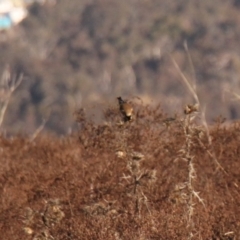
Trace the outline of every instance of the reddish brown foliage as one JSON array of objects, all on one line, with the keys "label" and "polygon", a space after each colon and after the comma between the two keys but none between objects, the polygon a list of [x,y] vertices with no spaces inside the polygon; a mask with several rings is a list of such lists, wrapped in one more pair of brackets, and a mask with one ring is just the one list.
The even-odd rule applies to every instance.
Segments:
[{"label": "reddish brown foliage", "polygon": [[[105,112],[105,116],[109,121],[105,124],[97,125],[85,120],[83,112],[79,112],[80,130],[78,136],[64,137],[60,138],[39,136],[32,142],[25,137],[0,138],[0,159],[1,163],[0,176],[0,225],[1,239],[46,239],[187,239],[193,234],[192,239],[240,239],[240,224],[239,191],[240,181],[239,166],[239,154],[240,150],[239,139],[240,127],[236,124],[226,128],[216,124],[209,130],[213,144],[209,144],[205,129],[192,123],[188,125],[189,137],[184,132],[184,122],[178,117],[174,119],[167,119],[159,108],[153,109],[149,107],[144,108],[135,106],[135,118],[133,122],[121,124],[116,113],[116,109],[111,109]],[[188,163],[182,159],[187,157],[186,141],[191,136],[191,147],[188,152],[193,158],[195,173],[192,184],[194,191],[198,192],[203,203],[193,196],[193,212],[189,221],[189,200],[192,193],[188,189],[189,173]]]}]

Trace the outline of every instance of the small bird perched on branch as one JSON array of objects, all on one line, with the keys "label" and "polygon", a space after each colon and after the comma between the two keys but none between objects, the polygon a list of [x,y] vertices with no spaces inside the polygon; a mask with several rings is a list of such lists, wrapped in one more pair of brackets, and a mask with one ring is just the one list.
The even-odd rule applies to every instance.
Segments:
[{"label": "small bird perched on branch", "polygon": [[185,106],[187,107],[184,108],[184,112],[186,115],[190,114],[194,112],[198,112],[199,105],[198,104],[192,105],[189,104]]},{"label": "small bird perched on branch", "polygon": [[131,105],[131,104],[124,100],[120,97],[117,98],[119,103],[119,108],[124,117],[124,120],[125,122],[130,121],[132,120],[133,110],[132,106]]}]

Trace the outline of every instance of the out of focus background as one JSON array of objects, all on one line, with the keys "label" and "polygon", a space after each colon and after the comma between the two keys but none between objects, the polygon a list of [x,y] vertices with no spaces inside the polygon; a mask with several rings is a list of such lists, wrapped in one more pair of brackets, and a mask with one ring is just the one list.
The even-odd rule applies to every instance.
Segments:
[{"label": "out of focus background", "polygon": [[[146,103],[161,103],[163,110],[170,114],[181,113],[184,105],[194,103],[191,95],[183,82],[170,57],[173,57],[186,77],[197,84],[197,90],[202,106],[206,106],[206,116],[209,124],[220,115],[229,119],[238,119],[240,114],[238,96],[240,89],[240,0],[190,0],[140,0],[69,0],[45,0],[40,1],[0,0],[0,69],[2,110],[4,106],[4,92],[6,88],[6,79],[10,78],[9,82],[15,82],[22,77],[22,81],[12,94],[5,111],[1,128],[11,133],[18,133],[25,132],[31,134],[46,120],[44,131],[60,134],[66,134],[74,130],[74,111],[83,107],[99,117],[97,111],[100,107],[110,104],[117,104],[116,97],[120,95],[130,99],[138,96]],[[188,46],[188,53],[184,47],[184,41]]]}]

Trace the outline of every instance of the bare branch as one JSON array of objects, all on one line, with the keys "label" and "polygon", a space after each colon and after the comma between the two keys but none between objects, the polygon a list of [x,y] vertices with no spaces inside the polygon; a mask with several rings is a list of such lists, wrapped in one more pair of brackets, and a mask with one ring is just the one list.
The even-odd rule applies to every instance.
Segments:
[{"label": "bare branch", "polygon": [[1,93],[0,98],[0,127],[2,125],[7,108],[12,94],[18,87],[21,83],[23,79],[23,75],[22,73],[17,77],[16,75],[12,77],[9,66],[6,66],[2,75],[1,80],[2,84],[0,86]]},{"label": "bare branch", "polygon": [[193,86],[191,86],[190,82],[183,73],[176,62],[174,58],[170,55],[170,57],[175,67],[179,73],[184,82],[193,96],[197,104],[200,105],[200,102],[195,90]]}]

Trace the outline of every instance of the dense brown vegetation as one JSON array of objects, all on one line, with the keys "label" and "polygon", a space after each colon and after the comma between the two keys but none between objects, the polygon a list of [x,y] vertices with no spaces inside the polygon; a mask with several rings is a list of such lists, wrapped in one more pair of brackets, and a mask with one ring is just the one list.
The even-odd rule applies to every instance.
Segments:
[{"label": "dense brown vegetation", "polygon": [[48,240],[53,239],[99,239],[131,240],[164,239],[196,239],[227,240],[240,239],[240,227],[239,188],[240,184],[239,161],[240,147],[239,143],[240,127],[238,123],[225,127],[220,120],[209,128],[197,122],[198,118],[194,114],[170,117],[163,113],[160,107],[144,106],[136,101],[134,105],[135,110],[134,121],[122,123],[119,110],[114,107],[109,107],[104,110],[105,123],[97,125],[86,117],[83,109],[76,113],[80,133],[69,137],[38,136],[34,139],[23,136],[8,137],[0,136],[0,225],[1,239],[9,240],[20,239]]},{"label": "dense brown vegetation", "polygon": [[[60,133],[67,133],[73,122],[71,115],[74,109],[92,103],[106,101],[112,101],[118,95],[129,96],[140,95],[147,100],[151,99],[159,101],[167,112],[174,112],[191,101],[191,97],[179,80],[179,75],[171,62],[168,53],[172,55],[188,78],[196,79],[200,98],[207,107],[207,117],[209,121],[221,114],[228,118],[239,118],[237,102],[230,101],[232,96],[227,91],[239,93],[239,77],[240,73],[239,48],[239,30],[240,20],[238,0],[190,0],[156,0],[146,1],[124,0],[74,0],[68,1],[58,0],[55,5],[48,1],[45,5],[34,4],[29,7],[29,16],[18,26],[6,33],[1,33],[0,51],[0,73],[2,73],[5,65],[9,64],[14,74],[24,73],[25,79],[12,99],[4,123],[5,129],[14,132],[23,130],[32,133],[40,125],[43,118],[48,118],[45,129]],[[183,46],[186,39],[195,69],[194,73]]]}]

